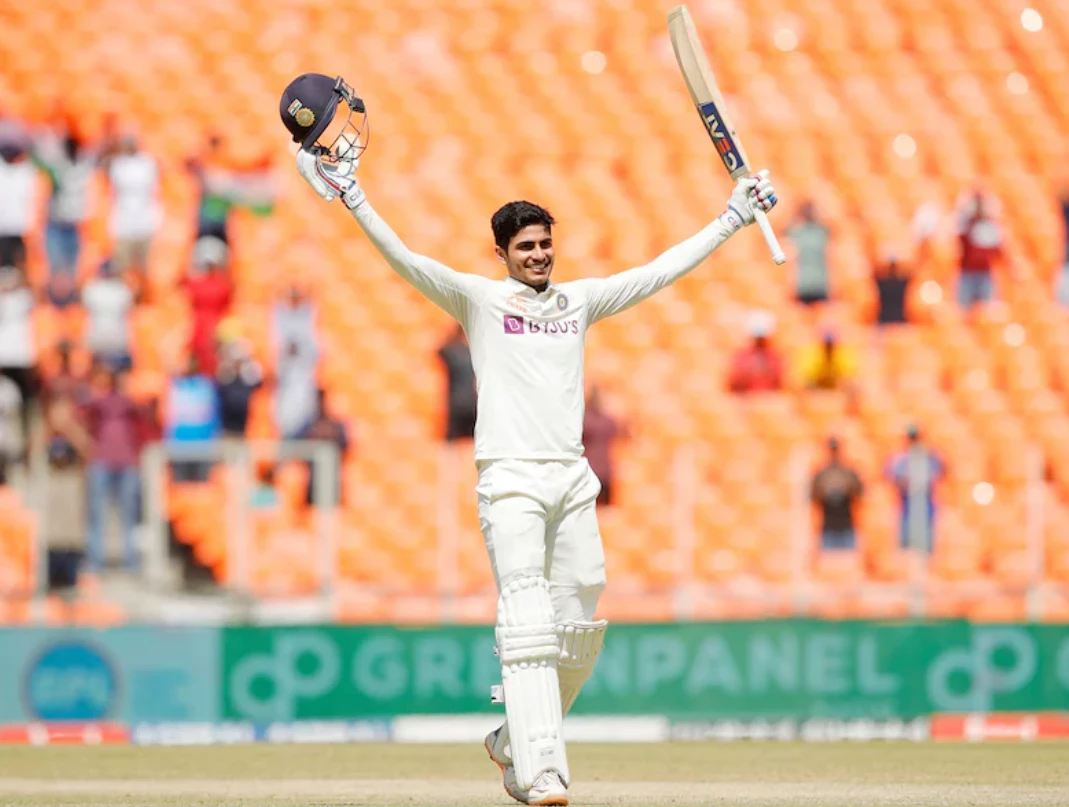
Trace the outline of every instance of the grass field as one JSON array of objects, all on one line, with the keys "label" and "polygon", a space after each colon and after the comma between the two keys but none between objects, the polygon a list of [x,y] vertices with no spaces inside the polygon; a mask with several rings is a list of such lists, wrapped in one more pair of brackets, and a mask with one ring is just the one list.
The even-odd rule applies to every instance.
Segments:
[{"label": "grass field", "polygon": [[[1000,745],[930,744],[794,744],[749,742],[640,745],[572,745],[572,805],[637,805],[685,807],[712,805],[843,807],[898,805],[1063,805],[1069,807],[1069,744]],[[353,745],[284,745],[173,748],[151,747],[9,747],[0,749],[0,806],[95,805],[220,807],[257,804],[302,807],[462,805],[514,805],[501,789],[498,773],[479,745]]]}]

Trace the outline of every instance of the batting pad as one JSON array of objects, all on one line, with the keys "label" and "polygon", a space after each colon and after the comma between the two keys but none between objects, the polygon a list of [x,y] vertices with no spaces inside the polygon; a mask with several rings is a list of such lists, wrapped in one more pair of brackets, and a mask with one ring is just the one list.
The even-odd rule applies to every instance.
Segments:
[{"label": "batting pad", "polygon": [[559,658],[558,669],[562,714],[567,714],[574,704],[582,688],[593,672],[598,658],[604,646],[604,637],[608,622],[603,619],[593,622],[575,621],[559,624],[557,630],[559,637]]},{"label": "batting pad", "polygon": [[548,581],[540,576],[524,576],[511,581],[502,587],[498,603],[497,645],[502,667],[502,678],[512,758],[520,790],[529,790],[538,774],[546,770],[556,770],[567,785],[570,778],[563,739],[561,702],[558,674],[559,645]]}]

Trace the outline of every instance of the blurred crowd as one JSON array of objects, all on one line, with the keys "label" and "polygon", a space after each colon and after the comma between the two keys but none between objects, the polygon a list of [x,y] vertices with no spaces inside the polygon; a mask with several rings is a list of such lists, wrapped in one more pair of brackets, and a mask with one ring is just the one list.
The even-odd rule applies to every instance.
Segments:
[{"label": "blurred crowd", "polygon": [[[775,343],[775,318],[767,311],[753,310],[747,318],[747,340],[732,358],[726,385],[741,396],[785,389],[841,392],[851,407],[854,403],[860,346],[842,342],[830,311],[836,300],[829,267],[829,253],[835,233],[820,217],[813,201],[802,203],[785,233],[795,252],[794,298],[800,306],[818,309],[817,319],[824,322],[814,343],[789,351]],[[932,203],[918,208],[912,226],[914,242],[908,246],[916,267],[905,266],[898,249],[884,248],[872,271],[875,306],[873,338],[877,340],[885,329],[910,326],[915,269],[927,261],[932,238],[948,217],[957,244],[956,303],[966,317],[997,298],[998,284],[1012,277],[1006,258],[998,200],[981,188],[964,191],[947,218]],[[884,477],[898,493],[900,505],[899,537],[901,546],[931,551],[935,533],[937,486],[944,473],[943,460],[924,442],[919,426],[910,424],[903,436],[904,450],[886,459]],[[857,539],[855,508],[864,493],[861,477],[844,457],[845,450],[836,434],[827,436],[827,456],[811,479],[810,496],[819,516],[820,545],[824,550],[854,549]],[[1069,258],[1053,291],[1064,302],[1069,301]],[[1069,196],[1061,203],[1069,245]]]},{"label": "blurred crowd", "polygon": [[[153,241],[165,223],[160,190],[169,173],[132,131],[111,120],[95,140],[84,137],[73,120],[58,114],[51,126],[31,129],[12,119],[0,119],[0,485],[25,480],[32,456],[43,457],[49,470],[48,539],[51,547],[85,547],[87,568],[96,572],[105,566],[105,536],[110,510],[116,511],[125,566],[138,567],[135,534],[142,508],[141,456],[145,446],[156,440],[198,448],[185,459],[179,450],[169,470],[174,481],[197,482],[209,479],[213,465],[202,448],[245,439],[254,395],[270,387],[279,437],[326,441],[338,446],[342,460],[350,449],[348,429],[330,415],[326,392],[318,386],[321,345],[314,296],[299,284],[283,290],[271,310],[271,356],[259,361],[234,314],[236,287],[231,273],[234,211],[270,215],[274,196],[270,163],[228,166],[222,139],[210,135],[200,150],[169,171],[196,187],[196,207],[190,212],[187,268],[175,284],[162,284],[153,270]],[[746,319],[746,340],[732,357],[724,386],[739,396],[786,389],[840,392],[853,399],[861,346],[844,343],[832,316],[815,318],[823,323],[813,344],[786,348],[776,342],[776,319],[767,311],[753,310]],[[995,299],[1006,268],[998,201],[980,189],[962,193],[952,216],[958,247],[955,302],[967,313]],[[192,325],[184,360],[161,394],[147,398],[131,389],[130,373],[137,370],[132,320],[139,307],[170,293],[183,295]],[[915,425],[904,436],[904,451],[887,459],[886,478],[901,493],[902,543],[930,548],[934,533],[935,489],[944,467]],[[832,310],[837,298],[829,267],[835,232],[821,217],[818,202],[801,203],[784,232],[793,248],[793,298],[808,311]],[[855,547],[854,505],[864,494],[861,478],[844,457],[849,449],[829,434],[826,461],[813,476],[810,495],[821,516],[822,546],[830,550]],[[469,440],[474,432],[477,393],[470,351],[459,326],[438,349],[447,384],[444,440]],[[874,331],[909,326],[915,273],[896,249],[883,249],[873,269]],[[601,504],[613,503],[613,444],[629,435],[627,425],[608,412],[600,390],[589,391],[584,436],[588,459],[602,483]],[[944,216],[924,206],[913,223],[916,242],[907,249],[915,266],[924,262],[928,240]],[[34,316],[45,309],[83,324],[54,343],[39,341]],[[104,256],[88,256],[82,244],[90,220],[106,221],[108,250]],[[258,505],[272,501],[273,469],[260,467],[255,495]],[[1051,293],[1069,306],[1069,254]],[[107,188],[106,211],[94,210],[92,187],[102,179]],[[1069,193],[1060,205],[1069,232]],[[308,503],[314,486],[309,472]]]},{"label": "blurred crowd", "polygon": [[[222,139],[208,136],[201,150],[170,170],[143,147],[136,133],[111,118],[94,140],[86,137],[73,119],[57,113],[50,125],[33,128],[0,115],[0,482],[29,491],[39,462],[47,472],[41,502],[50,550],[84,552],[84,568],[99,573],[107,563],[105,535],[113,521],[121,538],[122,563],[132,571],[140,565],[135,531],[142,517],[142,453],[149,443],[166,439],[172,446],[171,477],[176,481],[207,480],[220,445],[245,438],[253,396],[267,385],[273,394],[275,427],[282,438],[327,440],[348,451],[349,439],[345,426],[328,415],[324,392],[317,386],[320,345],[315,302],[305,287],[286,288],[271,310],[271,356],[259,362],[234,312],[236,288],[231,274],[234,212],[270,215],[275,197],[269,160],[238,166],[228,163]],[[139,369],[133,324],[139,308],[171,294],[183,297],[191,326],[183,360],[162,388],[147,395],[130,384]],[[154,270],[154,240],[166,223],[161,198],[162,183],[173,180],[188,182],[196,189],[196,207],[178,229],[189,234],[187,267],[176,282],[164,282]],[[91,255],[83,246],[88,229],[106,223],[106,254]],[[270,499],[271,467],[261,467],[256,495],[260,502]],[[64,325],[42,332],[42,317]],[[197,447],[185,458],[179,446]]]}]

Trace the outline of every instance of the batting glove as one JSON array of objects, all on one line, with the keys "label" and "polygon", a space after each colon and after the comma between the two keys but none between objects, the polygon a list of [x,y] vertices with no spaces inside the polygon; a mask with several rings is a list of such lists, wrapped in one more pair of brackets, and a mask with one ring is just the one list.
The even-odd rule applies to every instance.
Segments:
[{"label": "batting glove", "polygon": [[339,196],[347,208],[351,210],[358,206],[366,198],[355,175],[360,159],[344,160],[336,164],[325,163],[316,155],[302,148],[298,152],[296,160],[298,172],[324,200],[330,202]]},{"label": "batting glove", "polygon": [[755,220],[754,213],[758,209],[768,213],[778,201],[773,185],[768,178],[769,170],[763,170],[754,176],[739,178],[727,204],[727,209],[722,216],[733,229],[752,224]]}]

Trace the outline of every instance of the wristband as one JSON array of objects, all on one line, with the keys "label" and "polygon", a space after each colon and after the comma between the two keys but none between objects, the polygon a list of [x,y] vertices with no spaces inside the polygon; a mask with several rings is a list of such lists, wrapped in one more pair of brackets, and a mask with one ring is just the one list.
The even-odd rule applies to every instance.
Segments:
[{"label": "wristband", "polygon": [[744,221],[741,214],[729,204],[724,212],[719,218],[729,230],[732,234],[742,228]]},{"label": "wristband", "polygon": [[366,197],[362,187],[357,183],[347,192],[341,197],[344,205],[351,211],[355,210],[358,207],[365,201]]}]

